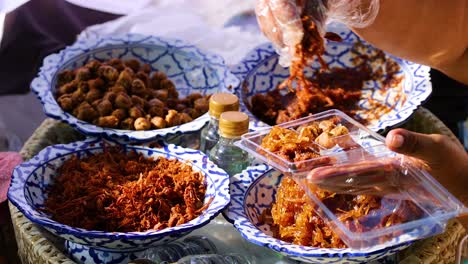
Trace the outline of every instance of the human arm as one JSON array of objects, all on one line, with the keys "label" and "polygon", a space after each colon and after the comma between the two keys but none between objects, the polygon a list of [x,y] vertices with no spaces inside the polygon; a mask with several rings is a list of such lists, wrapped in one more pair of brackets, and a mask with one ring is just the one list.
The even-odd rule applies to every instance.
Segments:
[{"label": "human arm", "polygon": [[313,16],[322,29],[320,33],[324,34],[324,24],[335,19],[346,24],[355,32],[368,42],[385,51],[405,59],[430,66],[463,83],[468,84],[468,1],[464,0],[445,1],[431,0],[424,1],[410,0],[257,0],[256,11],[261,30],[280,50],[293,54],[294,46],[301,41],[303,34],[303,28],[298,26],[296,22],[289,24],[285,21],[297,21],[301,14],[305,1],[313,1],[317,3],[317,7]]},{"label": "human arm", "polygon": [[420,1],[416,0],[381,0],[379,12],[372,24],[367,27],[359,28],[353,28],[354,32],[373,45],[396,56],[435,68],[456,80],[468,85],[468,1],[464,0],[443,1],[435,0]]}]

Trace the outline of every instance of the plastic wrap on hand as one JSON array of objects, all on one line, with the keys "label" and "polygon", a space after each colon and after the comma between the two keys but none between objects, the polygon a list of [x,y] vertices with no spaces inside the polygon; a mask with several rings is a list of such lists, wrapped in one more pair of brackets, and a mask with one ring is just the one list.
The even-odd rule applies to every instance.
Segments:
[{"label": "plastic wrap on hand", "polygon": [[295,46],[300,43],[304,35],[301,17],[307,16],[313,19],[321,35],[324,36],[325,32],[326,24],[332,21],[337,21],[345,24],[351,27],[360,28],[366,27],[373,23],[378,13],[380,3],[379,0],[373,0],[364,2],[363,0],[309,0],[305,1],[289,0],[257,0],[256,13],[262,30],[267,37],[273,42],[280,57],[280,65],[284,66],[288,66],[292,63]]}]

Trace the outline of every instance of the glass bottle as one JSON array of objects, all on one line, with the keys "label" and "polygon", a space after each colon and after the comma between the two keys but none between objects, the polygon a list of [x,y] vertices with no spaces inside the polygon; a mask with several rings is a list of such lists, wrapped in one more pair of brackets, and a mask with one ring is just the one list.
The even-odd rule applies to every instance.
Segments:
[{"label": "glass bottle", "polygon": [[210,120],[207,126],[202,129],[200,137],[200,150],[205,153],[208,154],[212,147],[216,144],[219,139],[218,129],[219,125],[219,118],[222,113],[228,111],[237,111],[239,108],[239,100],[237,96],[233,94],[229,93],[216,93],[211,96],[209,102],[209,110]]},{"label": "glass bottle", "polygon": [[221,114],[219,121],[219,132],[220,138],[216,145],[211,149],[209,157],[216,164],[227,172],[230,176],[239,173],[247,167],[250,163],[250,159],[248,153],[244,151],[235,145],[235,142],[239,140],[242,135],[248,132],[249,122],[248,116],[244,113],[236,111],[229,111]]},{"label": "glass bottle", "polygon": [[238,254],[229,254],[225,255],[213,254],[207,254],[203,255],[197,255],[187,256],[177,261],[177,264],[249,264],[253,263],[250,257]]},{"label": "glass bottle", "polygon": [[216,254],[218,251],[214,243],[206,237],[202,236],[193,236],[185,238],[183,241],[177,241],[169,243],[168,244],[146,250],[140,258],[146,259],[152,261],[156,263],[172,263],[177,261],[183,257],[188,255],[205,254]]}]

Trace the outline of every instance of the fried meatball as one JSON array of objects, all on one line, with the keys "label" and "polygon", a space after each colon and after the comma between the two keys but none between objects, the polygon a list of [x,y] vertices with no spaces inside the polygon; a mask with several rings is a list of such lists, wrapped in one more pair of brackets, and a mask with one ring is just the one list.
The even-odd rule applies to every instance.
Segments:
[{"label": "fried meatball", "polygon": [[198,113],[195,109],[191,108],[187,108],[183,110],[184,111],[182,112],[187,114],[194,119],[198,118],[201,115],[198,115]]},{"label": "fried meatball", "polygon": [[164,116],[164,109],[163,107],[155,106],[150,106],[149,111],[148,109],[148,113],[149,115],[154,117],[155,116],[160,116],[160,117]]},{"label": "fried meatball", "polygon": [[179,112],[183,112],[187,107],[185,104],[179,103],[175,105],[174,109],[178,111]]},{"label": "fried meatball", "polygon": [[126,93],[120,92],[122,93],[118,93],[117,95],[114,103],[115,107],[120,108],[127,109],[131,107],[132,105],[131,99]]},{"label": "fried meatball", "polygon": [[141,107],[141,108],[145,108],[145,105],[149,104],[148,103],[147,101],[140,97],[136,95],[133,95],[131,96],[132,104],[136,106],[137,105]]},{"label": "fried meatball", "polygon": [[325,121],[321,121],[318,126],[319,126],[320,129],[325,132],[329,132],[330,131],[336,126],[334,122],[330,120],[323,120]]},{"label": "fried meatball", "polygon": [[161,72],[155,72],[151,77],[151,82],[152,88],[158,90],[156,89],[161,89],[161,87],[160,85],[162,80],[165,80],[167,77],[165,73]]},{"label": "fried meatball", "polygon": [[146,87],[143,81],[139,79],[134,79],[132,82],[131,86],[131,90],[132,94],[138,95],[142,95],[145,94]]},{"label": "fried meatball", "polygon": [[104,95],[103,99],[105,99],[111,102],[112,103],[114,103],[117,96],[117,93],[111,92],[106,92]]},{"label": "fried meatball", "polygon": [[87,63],[86,63],[84,67],[88,68],[93,75],[96,75],[100,66],[101,66],[101,63],[99,61],[95,60],[91,60]]},{"label": "fried meatball", "polygon": [[151,118],[150,123],[151,121],[152,126],[157,129],[161,129],[166,127],[166,123],[165,119],[159,116],[154,116],[156,117]]},{"label": "fried meatball", "polygon": [[102,98],[102,92],[98,89],[97,89],[93,88],[95,89],[90,89],[86,94],[85,100],[90,103],[100,98]]},{"label": "fried meatball", "polygon": [[104,88],[105,83],[103,79],[101,78],[95,78],[97,79],[93,79],[88,81],[88,85],[90,89],[100,89]]},{"label": "fried meatball", "polygon": [[72,94],[71,96],[74,102],[76,103],[80,103],[84,101],[85,99],[86,94],[80,89],[76,89]]},{"label": "fried meatball", "polygon": [[150,107],[156,106],[162,108],[164,108],[165,105],[164,102],[156,98],[152,99],[148,102],[148,103]]},{"label": "fried meatball", "polygon": [[122,71],[125,67],[125,66],[121,59],[115,58],[112,59],[107,62],[110,66],[114,67],[117,71]]},{"label": "fried meatball", "polygon": [[160,85],[162,90],[163,89],[164,89],[168,91],[168,97],[171,98],[176,98],[178,97],[178,93],[174,84],[171,80],[167,79],[163,80],[162,80]]},{"label": "fried meatball", "polygon": [[63,84],[63,85],[59,87],[58,91],[57,91],[59,96],[62,95],[72,93],[78,88],[78,81],[74,80],[71,81],[71,82]]},{"label": "fried meatball", "polygon": [[189,114],[185,113],[180,113],[179,116],[181,125],[182,124],[187,123],[192,121],[193,119]]},{"label": "fried meatball", "polygon": [[86,121],[91,121],[98,117],[98,114],[96,110],[87,102],[83,102],[78,106],[77,111],[76,117],[81,120]]},{"label": "fried meatball", "polygon": [[198,93],[191,93],[193,94],[189,94],[186,98],[188,100],[192,102],[192,104],[193,104],[195,100],[202,98],[203,98],[202,94]]},{"label": "fried meatball", "polygon": [[147,74],[149,74],[150,73],[152,68],[150,64],[145,63],[145,64],[142,65],[141,70],[142,71]]},{"label": "fried meatball", "polygon": [[122,93],[127,93],[127,91],[122,85],[118,84],[115,85],[109,88],[109,91],[112,92],[117,93],[115,94]]},{"label": "fried meatball", "polygon": [[143,117],[140,117],[136,119],[134,123],[135,130],[147,130],[151,128],[151,124],[147,119]]},{"label": "fried meatball", "polygon": [[168,127],[179,125],[181,122],[179,113],[175,110],[171,109],[170,111],[169,109],[167,116],[166,114],[165,120],[167,124]]},{"label": "fried meatball", "polygon": [[87,93],[89,90],[90,89],[87,81],[79,81],[77,85],[77,88],[81,90],[83,93]]},{"label": "fried meatball", "polygon": [[89,69],[85,67],[83,67],[76,70],[76,74],[75,79],[81,81],[86,81],[90,79],[91,77],[91,73]]},{"label": "fried meatball", "polygon": [[151,86],[151,81],[147,73],[143,72],[144,71],[141,71],[137,72],[135,76],[136,76],[136,78],[140,79],[144,83],[146,88],[150,88]]},{"label": "fried meatball", "polygon": [[99,117],[97,123],[97,125],[102,127],[117,128],[119,124],[119,120],[114,116],[110,115],[110,116]]},{"label": "fried meatball", "polygon": [[314,141],[325,148],[329,149],[335,146],[335,142],[333,139],[332,135],[329,134],[331,133],[326,132],[322,132]]},{"label": "fried meatball", "polygon": [[60,86],[61,86],[70,82],[72,82],[75,78],[75,74],[70,70],[65,70],[61,72],[57,75],[57,85]]},{"label": "fried meatball", "polygon": [[110,81],[116,81],[119,76],[119,74],[117,70],[111,66],[105,65],[101,65],[98,70],[98,75],[105,80]]},{"label": "fried meatball", "polygon": [[123,86],[127,91],[130,91],[131,85],[133,80],[130,72],[126,70],[125,70],[121,72],[120,73],[117,80],[116,84]]},{"label": "fried meatball", "polygon": [[161,100],[164,101],[168,99],[168,91],[166,90],[153,90],[153,97]]},{"label": "fried meatball", "polygon": [[120,123],[120,128],[122,129],[129,130],[133,130],[135,129],[134,125],[135,121],[133,118],[130,117],[125,119]]},{"label": "fried meatball", "polygon": [[[124,109],[117,109],[113,110],[111,115],[115,116],[118,120],[122,121],[123,120],[127,117],[127,111]],[[133,121],[132,119],[132,123],[133,125]]]},{"label": "fried meatball", "polygon": [[194,101],[194,109],[203,112],[207,112],[209,108],[209,103],[207,99],[205,98],[199,98]]},{"label": "fried meatball", "polygon": [[171,109],[175,109],[177,104],[178,104],[178,100],[173,98],[168,98],[165,103],[166,103],[166,106]]},{"label": "fried meatball", "polygon": [[138,117],[142,117],[144,116],[144,112],[140,106],[134,106],[129,109],[129,116],[135,119],[140,118]]},{"label": "fried meatball", "polygon": [[68,94],[65,94],[60,97],[59,96],[58,100],[57,100],[61,108],[65,111],[72,111],[75,106],[74,101],[73,103],[72,95]]},{"label": "fried meatball", "polygon": [[140,68],[140,62],[138,60],[134,59],[129,59],[124,62],[124,65],[130,68],[135,72],[138,72]]},{"label": "fried meatball", "polygon": [[112,112],[113,108],[112,104],[109,100],[105,99],[102,99],[96,107],[97,110],[100,115],[103,116],[109,115]]}]

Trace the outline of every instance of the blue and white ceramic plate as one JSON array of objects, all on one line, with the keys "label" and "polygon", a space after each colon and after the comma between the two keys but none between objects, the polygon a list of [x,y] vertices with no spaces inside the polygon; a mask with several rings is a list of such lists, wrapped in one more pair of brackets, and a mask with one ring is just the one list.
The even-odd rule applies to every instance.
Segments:
[{"label": "blue and white ceramic plate", "polygon": [[264,210],[270,208],[275,198],[277,188],[283,175],[264,164],[250,167],[242,172],[231,177],[230,191],[231,195],[231,202],[223,213],[226,219],[234,224],[244,238],[253,243],[270,248],[284,255],[297,260],[309,263],[365,263],[373,261],[372,263],[393,263],[395,253],[409,246],[410,242],[391,247],[386,247],[378,246],[374,248],[363,251],[359,251],[347,248],[343,249],[323,248],[309,247],[296,245],[273,238],[269,225],[260,223],[258,219]]},{"label": "blue and white ceramic plate", "polygon": [[229,175],[209,160],[206,155],[196,150],[182,148],[174,145],[168,145],[158,149],[154,149],[137,146],[124,146],[126,151],[134,150],[142,154],[146,157],[157,157],[174,158],[191,164],[194,170],[202,172],[205,176],[206,188],[205,202],[213,198],[208,208],[198,217],[184,224],[177,226],[156,231],[136,232],[129,232],[125,233],[88,230],[73,227],[59,223],[49,218],[49,215],[40,210],[44,206],[44,202],[47,197],[45,191],[48,186],[54,184],[54,180],[57,175],[56,170],[68,159],[74,155],[81,157],[103,151],[104,144],[110,144],[99,139],[91,138],[83,141],[62,145],[56,145],[45,148],[37,155],[28,161],[23,163],[15,168],[8,193],[8,198],[28,219],[60,237],[73,243],[115,251],[131,251],[135,249],[159,245],[178,238],[193,230],[201,227],[206,224],[224,209],[230,200],[229,189]]},{"label": "blue and white ceramic plate", "polygon": [[[397,76],[404,78],[399,86],[383,90],[376,81],[365,83],[361,99],[358,104],[361,110],[357,113],[358,117],[369,121],[368,127],[374,131],[382,131],[400,124],[410,117],[415,111],[428,97],[432,91],[432,85],[430,81],[429,67],[403,60],[387,54],[387,56],[397,62],[401,69]],[[284,80],[289,76],[289,68],[285,68],[278,64],[279,57],[272,45],[267,43],[259,46],[248,54],[240,63],[232,68],[234,73],[238,76],[242,83],[236,90],[241,102],[241,110],[249,114],[252,121],[250,128],[256,130],[267,125],[251,113],[248,107],[252,96],[259,93],[264,94],[275,89]],[[322,57],[330,67],[353,67],[351,51],[354,43],[360,38],[348,29],[341,26],[329,29],[344,38],[342,43],[328,42],[326,46],[326,54]],[[391,111],[375,116],[376,107],[369,103],[369,98],[388,107],[393,107]],[[316,61],[306,71],[306,75],[310,76],[313,69],[320,69],[320,64]],[[363,41],[366,53],[377,50]],[[378,63],[372,63],[373,67],[379,67]]]},{"label": "blue and white ceramic plate", "polygon": [[139,131],[120,130],[100,127],[78,119],[69,113],[62,110],[54,97],[58,73],[66,69],[73,69],[84,65],[88,61],[94,59],[101,61],[113,58],[126,59],[136,59],[143,63],[147,63],[151,65],[153,71],[162,71],[174,82],[180,97],[184,97],[192,93],[197,92],[206,95],[238,86],[239,82],[238,78],[231,73],[225,65],[223,60],[220,56],[202,51],[193,45],[180,40],[165,39],[159,37],[134,34],[127,35],[88,39],[81,39],[58,53],[47,56],[44,60],[38,76],[32,82],[30,86],[42,102],[44,111],[47,116],[64,121],[77,129],[84,134],[90,136],[103,136],[109,139],[115,139],[122,142],[129,141],[143,142],[162,138],[170,134],[179,134],[199,130],[208,120],[207,114],[191,122],[177,126],[157,130]]}]

